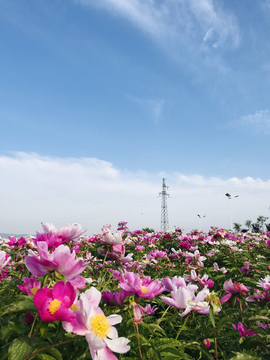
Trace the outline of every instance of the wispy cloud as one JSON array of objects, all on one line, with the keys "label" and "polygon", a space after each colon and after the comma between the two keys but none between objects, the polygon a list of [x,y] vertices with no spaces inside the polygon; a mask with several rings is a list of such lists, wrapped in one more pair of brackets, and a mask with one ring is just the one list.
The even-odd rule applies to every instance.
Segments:
[{"label": "wispy cloud", "polygon": [[237,128],[241,128],[241,129],[245,128],[249,130],[268,135],[270,134],[270,111],[268,110],[260,110],[253,114],[243,116],[236,120],[232,122],[228,123],[228,125]]},{"label": "wispy cloud", "polygon": [[198,51],[207,52],[220,48],[232,49],[238,46],[240,42],[239,29],[235,16],[228,11],[225,11],[219,1],[215,0],[173,0],[169,1],[147,0],[76,0],[76,2],[81,4],[100,8],[108,11],[117,16],[120,16],[128,20],[172,53],[177,53],[182,55],[184,49],[198,52]]},{"label": "wispy cloud", "polygon": [[114,165],[108,162],[94,158],[60,158],[43,156],[33,153],[20,153],[0,157],[1,186],[0,191],[1,204],[0,211],[0,233],[29,233],[34,234],[36,230],[41,230],[40,223],[48,221],[60,227],[69,222],[78,222],[88,229],[89,236],[99,231],[104,224],[112,224],[115,232],[117,222],[123,220],[128,221],[130,228],[134,230],[149,226],[159,231],[160,225],[161,198],[157,195],[161,192],[162,177],[165,177],[171,196],[168,200],[168,208],[171,229],[173,225],[184,227],[187,231],[197,227],[197,213],[203,213],[207,215],[205,222],[206,230],[212,225],[224,227],[229,226],[225,193],[236,194],[240,195],[232,205],[232,212],[233,220],[243,224],[248,218],[255,219],[259,215],[267,215],[269,203],[270,180],[266,181],[249,177],[242,179],[237,178],[223,179],[215,177],[206,178],[198,174],[187,175],[179,172],[171,173],[128,172],[120,169],[116,169]]},{"label": "wispy cloud", "polygon": [[157,125],[160,121],[162,117],[162,113],[164,109],[165,104],[165,100],[163,99],[148,99],[140,98],[128,95],[127,96],[127,97],[136,103],[144,110],[148,113],[149,113],[155,125]]}]

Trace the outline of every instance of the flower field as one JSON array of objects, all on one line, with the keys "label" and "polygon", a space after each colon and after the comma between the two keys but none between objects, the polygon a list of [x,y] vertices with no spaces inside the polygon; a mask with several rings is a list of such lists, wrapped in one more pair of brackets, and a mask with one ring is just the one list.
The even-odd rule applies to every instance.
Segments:
[{"label": "flower field", "polygon": [[118,223],[118,230],[114,235],[109,226],[104,226],[99,233],[91,237],[84,235],[85,231],[78,223],[57,229],[50,223],[42,224],[42,231],[33,236],[0,238],[0,359],[21,360],[62,360],[91,359],[96,360],[135,359],[142,360],[207,359],[256,360],[270,359],[270,316],[269,311],[270,289],[270,232],[244,233],[211,227],[208,233],[196,230],[185,234],[183,229],[177,228],[173,231],[156,233],[142,230],[130,231],[125,221]]}]

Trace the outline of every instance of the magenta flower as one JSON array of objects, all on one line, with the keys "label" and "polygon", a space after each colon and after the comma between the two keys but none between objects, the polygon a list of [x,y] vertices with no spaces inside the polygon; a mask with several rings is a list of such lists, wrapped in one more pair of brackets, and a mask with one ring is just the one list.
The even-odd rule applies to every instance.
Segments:
[{"label": "magenta flower", "polygon": [[228,294],[226,295],[220,299],[220,302],[223,303],[227,302],[234,294],[240,294],[247,293],[250,289],[251,288],[247,287],[244,285],[235,281],[233,284],[231,279],[225,281],[224,286],[225,292]]},{"label": "magenta flower", "polygon": [[154,281],[149,277],[145,277],[142,279],[137,275],[131,272],[126,272],[122,277],[120,281],[119,286],[123,289],[129,292],[137,295],[142,298],[150,299],[151,300],[156,296],[163,292],[164,288],[162,284],[159,280],[154,280]]},{"label": "magenta flower", "polygon": [[122,353],[128,352],[131,346],[128,346],[129,340],[123,337],[118,337],[117,331],[113,325],[120,323],[123,318],[119,315],[111,315],[107,317],[103,313],[102,309],[98,306],[101,299],[101,293],[96,289],[92,287],[84,293],[80,295],[80,299],[76,301],[77,308],[74,312],[75,318],[71,321],[62,321],[63,328],[67,331],[78,335],[85,336],[88,343],[91,355],[93,360],[103,359],[114,360],[118,360],[113,354],[113,352]]},{"label": "magenta flower", "polygon": [[115,304],[121,306],[124,304],[124,300],[125,300],[127,296],[131,295],[131,293],[122,289],[120,290],[122,291],[111,293],[109,290],[105,290],[102,295],[102,301],[103,299],[105,303],[110,306],[115,306]]},{"label": "magenta flower", "polygon": [[37,242],[41,241],[45,241],[47,244],[49,249],[58,247],[60,245],[67,240],[63,240],[63,238],[57,234],[47,234],[45,233],[41,234],[37,233],[36,238],[33,239],[34,244],[37,245]]},{"label": "magenta flower", "polygon": [[28,325],[29,325],[34,321],[34,317],[31,312],[27,312],[24,318],[24,322]]},{"label": "magenta flower", "polygon": [[89,263],[84,263],[82,259],[75,260],[75,252],[70,253],[69,247],[64,245],[59,245],[53,253],[48,253],[48,246],[46,242],[37,242],[38,257],[32,250],[29,251],[29,255],[26,259],[26,266],[29,271],[33,274],[39,276],[43,276],[50,271],[57,271],[64,276],[65,280],[70,282],[73,286],[80,289],[85,287],[86,280],[81,276],[78,275],[84,271],[88,264]]},{"label": "magenta flower", "polygon": [[211,345],[210,341],[207,339],[206,338],[203,342],[206,347],[209,348]]},{"label": "magenta flower", "polygon": [[46,288],[38,290],[35,295],[33,301],[38,310],[38,313],[42,321],[46,322],[63,321],[72,321],[75,317],[74,313],[69,309],[73,304],[76,297],[76,292],[73,286],[68,281],[65,285],[64,281],[60,281],[54,285],[53,289]]},{"label": "magenta flower", "polygon": [[23,277],[24,282],[23,283],[22,285],[17,285],[18,288],[23,291],[23,293],[29,296],[31,296],[33,297],[40,288],[41,284],[41,281],[37,281],[37,277],[35,276],[30,278]]},{"label": "magenta flower", "polygon": [[142,310],[144,314],[153,315],[157,309],[157,306],[150,307],[152,306],[149,304],[148,304],[143,308],[141,305],[141,310]]},{"label": "magenta flower", "polygon": [[[241,323],[239,321],[237,328],[238,329],[240,338],[243,337],[244,337],[255,335],[260,333],[257,332],[253,332],[251,331],[245,326]],[[233,323],[232,325],[235,330],[236,330],[236,327]]]}]

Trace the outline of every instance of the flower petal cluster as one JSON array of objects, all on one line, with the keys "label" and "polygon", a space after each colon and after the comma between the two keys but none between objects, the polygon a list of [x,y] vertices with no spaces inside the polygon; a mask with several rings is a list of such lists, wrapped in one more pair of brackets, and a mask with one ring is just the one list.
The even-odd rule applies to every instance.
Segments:
[{"label": "flower petal cluster", "polygon": [[34,297],[33,301],[38,310],[38,313],[42,321],[46,322],[63,321],[72,321],[75,316],[73,312],[70,309],[76,297],[76,292],[73,286],[68,281],[65,285],[64,281],[59,281],[54,285],[53,289],[46,288],[42,288],[37,291]]},{"label": "flower petal cluster", "polygon": [[23,278],[24,281],[22,285],[17,285],[18,288],[25,294],[33,297],[40,288],[41,286],[41,281],[37,281],[37,277],[35,276],[34,276],[30,278],[24,277]]},{"label": "flower petal cluster", "polygon": [[232,325],[235,330],[237,329],[239,332],[240,339],[242,337],[252,336],[253,335],[259,334],[258,332],[254,332],[249,330],[246,326],[239,322],[237,328],[233,323]]},{"label": "flower petal cluster", "polygon": [[104,359],[118,360],[117,359],[112,352],[123,353],[128,352],[131,346],[128,346],[129,340],[123,337],[118,337],[117,331],[113,325],[120,323],[123,318],[119,315],[111,315],[106,317],[99,306],[99,303],[101,299],[101,293],[93,287],[92,287],[84,293],[80,295],[80,299],[76,303],[78,310],[74,310],[73,313],[75,317],[71,322],[63,321],[62,325],[67,332],[71,332],[78,335],[85,336],[88,343],[91,355],[93,360]]},{"label": "flower petal cluster", "polygon": [[225,292],[228,294],[226,295],[220,299],[221,304],[222,303],[226,302],[235,294],[241,294],[246,293],[251,289],[243,284],[236,282],[235,280],[234,284],[231,279],[225,281],[224,286]]},{"label": "flower petal cluster", "polygon": [[85,287],[86,280],[81,276],[79,276],[85,269],[89,263],[84,263],[82,259],[75,259],[75,252],[70,253],[70,250],[68,246],[62,245],[56,248],[54,252],[49,253],[48,248],[48,244],[45,242],[37,242],[38,257],[32,250],[30,250],[25,262],[28,269],[33,275],[42,276],[46,274],[50,271],[57,271],[64,276],[65,280],[70,282],[73,286],[80,289]]},{"label": "flower petal cluster", "polygon": [[203,300],[209,295],[209,289],[206,287],[197,294],[197,297],[194,292],[198,289],[197,285],[195,290],[194,285],[183,287],[178,288],[173,284],[173,290],[171,293],[171,298],[162,296],[160,299],[168,305],[181,309],[186,310],[182,313],[178,313],[182,317],[186,315],[193,310],[199,313],[204,314],[209,314],[210,306],[208,302]]},{"label": "flower petal cluster", "polygon": [[0,270],[4,268],[6,265],[7,267],[7,265],[11,259],[11,257],[4,251],[0,251]]},{"label": "flower petal cluster", "polygon": [[148,299],[151,300],[156,296],[160,294],[164,291],[164,288],[162,284],[159,280],[155,280],[153,281],[149,276],[145,277],[142,279],[137,275],[132,272],[125,272],[120,281],[119,286],[123,289],[133,294],[135,294],[142,298]]},{"label": "flower petal cluster", "polygon": [[54,226],[53,224],[46,222],[48,223],[42,224],[42,225],[44,232],[49,235],[56,235],[63,240],[61,241],[64,242],[68,240],[72,241],[76,241],[86,230],[87,229],[82,229],[81,225],[80,225],[76,223],[72,224],[68,224],[64,227],[62,227],[57,230]]}]

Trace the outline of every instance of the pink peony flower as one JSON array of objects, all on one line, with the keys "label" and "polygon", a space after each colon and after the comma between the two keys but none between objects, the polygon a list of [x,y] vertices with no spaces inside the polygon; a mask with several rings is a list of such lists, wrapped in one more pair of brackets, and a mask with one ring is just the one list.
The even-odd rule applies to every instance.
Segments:
[{"label": "pink peony flower", "polygon": [[74,311],[75,318],[71,321],[62,321],[63,328],[67,331],[78,335],[85,336],[88,343],[91,355],[93,360],[103,359],[114,360],[118,360],[113,354],[113,352],[122,353],[126,353],[131,347],[127,345],[130,341],[123,337],[118,337],[117,331],[113,325],[120,323],[123,318],[119,315],[111,315],[106,317],[100,307],[98,306],[101,299],[101,293],[96,289],[92,287],[84,293],[80,295],[80,299],[76,303],[78,309]]},{"label": "pink peony flower", "polygon": [[73,241],[77,240],[86,230],[87,229],[82,229],[80,225],[76,223],[72,224],[73,225],[68,224],[64,227],[62,227],[57,230],[54,226],[53,224],[46,222],[48,223],[42,224],[42,225],[44,232],[49,235],[55,235],[59,236],[62,240],[62,242],[69,241],[67,240]]},{"label": "pink peony flower", "polygon": [[40,288],[41,284],[41,281],[37,281],[37,277],[35,276],[30,278],[23,277],[24,282],[23,283],[22,285],[17,285],[18,288],[23,291],[23,293],[29,296],[31,296],[33,297]]},{"label": "pink peony flower", "polygon": [[103,231],[101,241],[109,245],[115,245],[120,244],[124,245],[127,241],[127,240],[122,239],[122,233],[120,232],[118,232],[115,234],[114,235],[111,233],[110,226],[107,225],[103,227],[102,230]]},{"label": "pink peony flower", "polygon": [[48,253],[48,246],[46,242],[38,242],[37,244],[38,256],[30,249],[29,254],[26,258],[26,266],[29,271],[33,274],[39,276],[43,276],[50,271],[57,271],[64,276],[65,280],[70,282],[73,286],[80,289],[84,288],[86,281],[82,276],[79,276],[80,273],[84,271],[88,264],[89,263],[84,263],[82,259],[75,260],[75,252],[70,253],[69,247],[64,245],[60,245],[53,253]]},{"label": "pink peony flower", "polygon": [[137,275],[131,272],[126,272],[122,277],[120,281],[119,286],[123,289],[129,292],[137,295],[142,298],[150,299],[151,300],[156,296],[163,292],[164,288],[162,284],[159,280],[154,280],[154,281],[149,277],[145,277],[142,279]]},{"label": "pink peony flower", "polygon": [[42,321],[46,322],[63,321],[72,321],[75,316],[70,309],[76,297],[76,292],[73,286],[68,281],[65,285],[64,281],[59,281],[54,285],[53,289],[46,288],[38,290],[35,295],[33,301],[38,310],[38,313]]},{"label": "pink peony flower", "polygon": [[250,289],[251,288],[247,287],[244,285],[235,281],[233,284],[231,279],[228,280],[226,280],[224,284],[224,288],[227,295],[226,295],[220,299],[221,304],[222,303],[226,302],[231,298],[233,294],[240,294],[247,293]]},{"label": "pink peony flower", "polygon": [[193,310],[199,313],[204,314],[209,314],[210,306],[208,302],[203,300],[209,295],[209,291],[206,287],[202,290],[195,296],[195,289],[188,287],[181,287],[177,289],[175,285],[173,285],[173,289],[174,289],[171,293],[171,298],[162,296],[160,299],[168,305],[173,306],[180,309],[185,309],[184,313],[179,313],[180,317],[186,316],[189,312]]},{"label": "pink peony flower", "polygon": [[2,269],[10,262],[11,258],[5,251],[0,251],[0,270]]},{"label": "pink peony flower", "polygon": [[[260,333],[257,332],[253,332],[251,331],[245,326],[241,323],[239,321],[237,328],[239,332],[239,336],[241,337],[245,337],[255,335]],[[236,327],[233,323],[232,325],[235,330],[236,330]]]}]

